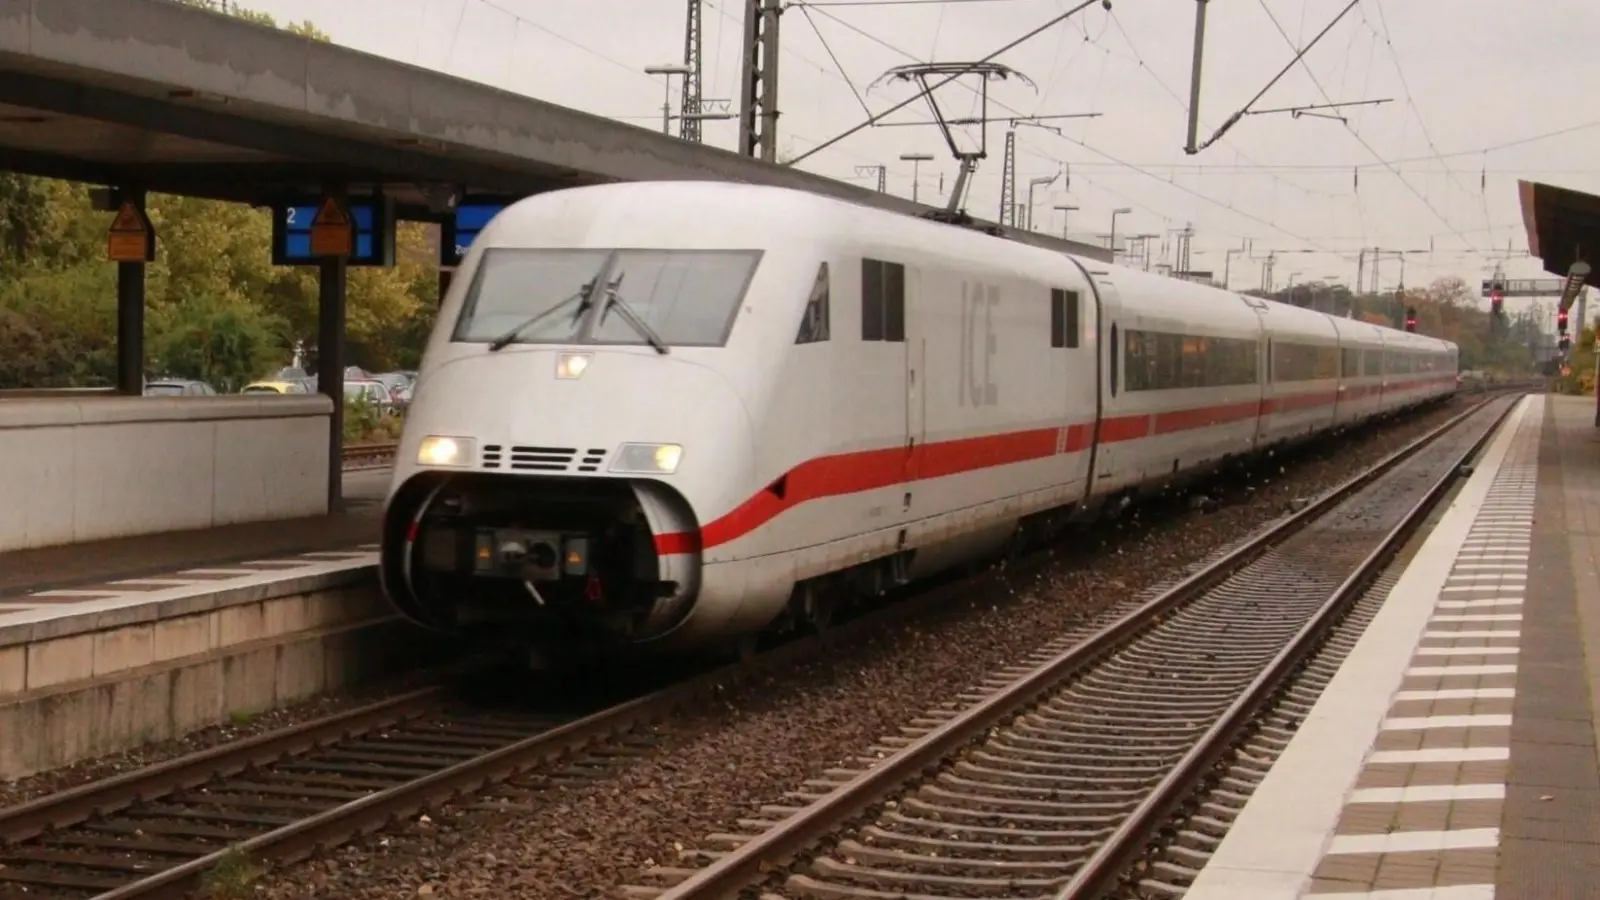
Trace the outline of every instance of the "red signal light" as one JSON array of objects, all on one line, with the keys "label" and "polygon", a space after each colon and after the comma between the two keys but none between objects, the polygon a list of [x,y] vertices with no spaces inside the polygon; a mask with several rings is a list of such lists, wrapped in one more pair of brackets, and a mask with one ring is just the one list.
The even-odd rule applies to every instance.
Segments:
[{"label": "red signal light", "polygon": [[1568,329],[1569,317],[1568,311],[1560,311],[1558,314],[1558,329],[1561,333],[1565,333]]}]

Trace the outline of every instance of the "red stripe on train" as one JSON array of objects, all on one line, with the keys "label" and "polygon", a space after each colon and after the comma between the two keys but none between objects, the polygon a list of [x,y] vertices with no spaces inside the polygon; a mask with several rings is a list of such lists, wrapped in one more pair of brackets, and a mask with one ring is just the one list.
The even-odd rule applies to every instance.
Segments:
[{"label": "red stripe on train", "polygon": [[[1093,435],[1093,423],[1080,423],[1061,428],[1037,429],[924,444],[907,449],[902,447],[845,453],[804,461],[730,512],[707,524],[700,531],[656,535],[655,548],[662,555],[689,553],[724,544],[748,534],[789,509],[810,501],[1083,451],[1088,449]],[[1101,422],[1101,443],[1116,443],[1236,422],[1255,417],[1331,405],[1339,399],[1336,392],[1320,392],[1190,409],[1109,418]],[[1437,378],[1389,389],[1393,393],[1444,380]]]}]

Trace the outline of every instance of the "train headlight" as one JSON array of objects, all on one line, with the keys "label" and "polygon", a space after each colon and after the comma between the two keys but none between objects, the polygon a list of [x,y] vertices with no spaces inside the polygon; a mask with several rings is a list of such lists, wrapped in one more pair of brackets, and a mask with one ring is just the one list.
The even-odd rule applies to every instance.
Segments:
[{"label": "train headlight", "polygon": [[591,361],[591,354],[585,353],[572,353],[568,352],[559,354],[557,362],[556,378],[560,379],[571,380],[580,378],[587,368]]},{"label": "train headlight", "polygon": [[622,444],[608,470],[617,473],[652,474],[673,474],[680,465],[684,448],[675,444],[630,444]]},{"label": "train headlight", "polygon": [[475,449],[475,442],[468,438],[437,436],[430,435],[423,439],[418,448],[416,460],[419,465],[449,467],[456,467],[469,465]]}]

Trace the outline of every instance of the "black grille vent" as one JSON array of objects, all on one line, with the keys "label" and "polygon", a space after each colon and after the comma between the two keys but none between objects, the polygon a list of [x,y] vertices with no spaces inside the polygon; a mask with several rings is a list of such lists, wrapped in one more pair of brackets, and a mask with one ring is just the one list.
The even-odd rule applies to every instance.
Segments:
[{"label": "black grille vent", "polygon": [[577,463],[577,472],[596,472],[606,452],[602,449],[590,449],[582,453],[576,448],[522,446],[485,445],[480,462],[484,469],[507,469],[520,471],[567,472]]}]

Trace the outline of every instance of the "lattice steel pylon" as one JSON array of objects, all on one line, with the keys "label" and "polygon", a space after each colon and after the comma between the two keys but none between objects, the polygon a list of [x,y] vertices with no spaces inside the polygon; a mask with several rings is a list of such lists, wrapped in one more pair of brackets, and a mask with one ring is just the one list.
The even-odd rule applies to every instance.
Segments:
[{"label": "lattice steel pylon", "polygon": [[680,135],[683,140],[698,143],[702,141],[702,125],[701,112],[703,63],[702,58],[702,0],[687,0],[687,11],[684,52],[684,64],[687,70],[683,83],[680,125]]},{"label": "lattice steel pylon", "polygon": [[1008,227],[1016,227],[1016,214],[1015,125],[1005,132],[1005,139],[1001,180],[1001,192],[999,218],[999,224]]},{"label": "lattice steel pylon", "polygon": [[781,0],[744,0],[744,41],[741,81],[739,153],[776,163],[777,142],[779,49],[779,22],[782,9]]}]

